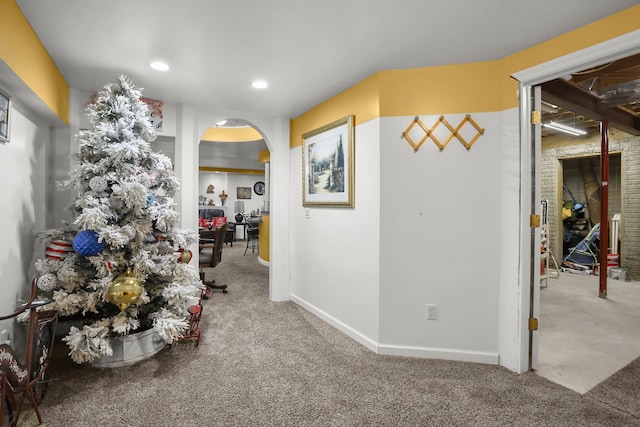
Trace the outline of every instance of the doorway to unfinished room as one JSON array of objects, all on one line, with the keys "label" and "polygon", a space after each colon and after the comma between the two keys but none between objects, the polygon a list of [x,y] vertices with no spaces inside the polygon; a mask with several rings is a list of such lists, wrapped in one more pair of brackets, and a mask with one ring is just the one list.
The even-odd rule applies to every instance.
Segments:
[{"label": "doorway to unfinished room", "polygon": [[[600,67],[605,68],[638,54],[640,50],[636,35],[630,34],[600,44],[515,74],[515,78],[520,82],[521,106],[521,191],[521,224],[529,224],[529,216],[540,215],[542,195],[542,155],[541,132],[543,121],[531,125],[532,112],[541,110],[541,101],[547,99],[545,84],[552,82],[565,87],[572,75]],[[522,312],[539,322],[529,322],[523,313],[522,337],[528,336],[528,344],[523,345],[523,361],[527,360],[529,369],[543,375],[544,363],[554,360],[555,356],[551,356],[543,351],[544,338],[551,336],[549,313],[544,311],[554,305],[550,303],[560,301],[559,296],[548,301],[550,286],[540,289],[540,229],[523,227],[521,237],[522,286],[523,290]],[[595,338],[627,330],[628,325],[623,324],[606,333],[596,328],[587,327],[590,321],[598,323],[596,316],[604,311],[593,307],[586,309],[588,322],[582,324],[579,334],[562,340],[563,347],[556,355],[574,348],[588,337]],[[599,306],[628,303],[630,299],[621,291],[616,290],[615,299],[612,289],[608,298],[599,298],[597,276],[590,276],[596,279],[595,285],[581,286],[589,290],[587,298],[588,304]],[[581,354],[572,358],[573,365],[582,365],[585,359],[603,363],[612,349],[608,348],[598,355]],[[566,326],[569,314],[577,307],[578,299],[569,297],[558,306],[566,312],[561,314],[560,326]],[[620,138],[622,143],[632,140],[638,143],[638,129],[624,129],[630,138]],[[580,110],[576,112],[594,121],[609,120],[606,114],[589,115]],[[549,214],[555,222],[561,215],[560,205],[555,211]],[[557,166],[558,171],[571,166],[565,162],[568,155],[561,161],[563,167]],[[555,202],[559,206],[564,197],[556,195]],[[621,130],[625,123],[616,123],[615,129]],[[570,98],[565,104],[576,103],[575,98]],[[640,312],[640,298],[635,313]],[[640,322],[640,318],[631,320],[633,324]],[[619,158],[624,159],[624,153],[617,153]],[[640,355],[640,348],[632,359]],[[618,121],[621,116],[615,116],[613,120]],[[622,159],[621,171],[625,169]],[[613,322],[621,320],[614,317]],[[620,341],[626,341],[618,335]],[[563,182],[564,177],[557,180]]]}]

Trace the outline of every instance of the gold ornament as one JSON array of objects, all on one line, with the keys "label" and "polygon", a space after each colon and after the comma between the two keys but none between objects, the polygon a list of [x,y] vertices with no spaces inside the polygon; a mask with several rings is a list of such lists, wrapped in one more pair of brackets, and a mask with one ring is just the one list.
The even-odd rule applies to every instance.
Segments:
[{"label": "gold ornament", "polygon": [[192,257],[192,251],[182,248],[180,248],[178,252],[179,252],[178,263],[189,263]]},{"label": "gold ornament", "polygon": [[143,287],[138,279],[133,274],[131,268],[127,268],[126,272],[115,279],[110,286],[107,292],[107,300],[120,308],[121,312],[127,309],[131,305],[137,303],[143,292]]}]

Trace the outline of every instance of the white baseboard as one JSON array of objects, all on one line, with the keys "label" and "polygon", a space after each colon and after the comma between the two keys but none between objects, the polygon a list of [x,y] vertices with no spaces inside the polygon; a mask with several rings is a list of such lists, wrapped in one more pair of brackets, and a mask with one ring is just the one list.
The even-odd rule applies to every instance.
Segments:
[{"label": "white baseboard", "polygon": [[459,350],[427,347],[417,347],[380,344],[378,354],[411,357],[446,360],[486,364],[499,365],[499,355],[496,353],[480,352]]},{"label": "white baseboard", "polygon": [[499,365],[499,357],[498,353],[468,351],[452,349],[391,345],[381,344],[366,336],[303,299],[291,294],[291,301],[295,303],[329,324],[372,351],[378,354],[399,356],[458,361],[487,364]]},{"label": "white baseboard", "polygon": [[348,336],[369,349],[377,353],[378,351],[378,344],[373,340],[335,318],[311,304],[291,293],[291,301],[300,306],[347,335]]}]

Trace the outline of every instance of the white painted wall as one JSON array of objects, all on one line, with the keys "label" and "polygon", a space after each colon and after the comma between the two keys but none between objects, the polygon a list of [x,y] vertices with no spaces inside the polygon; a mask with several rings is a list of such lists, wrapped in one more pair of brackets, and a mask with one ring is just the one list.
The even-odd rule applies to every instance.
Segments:
[{"label": "white painted wall", "polygon": [[[300,147],[291,150],[291,245],[290,249],[291,269],[291,296],[293,300],[368,347],[374,349],[379,339],[379,305],[380,241],[381,237],[380,226],[380,119],[375,119],[355,127],[355,208],[302,208],[302,152]],[[397,246],[398,252],[405,249]],[[305,217],[308,209],[310,218]]]},{"label": "white painted wall", "polygon": [[69,172],[77,167],[78,163],[77,155],[79,148],[77,137],[81,129],[88,129],[90,125],[86,113],[86,104],[91,98],[90,92],[71,89],[69,107],[69,127],[55,128],[52,133],[53,142],[50,147],[47,161],[49,170],[47,192],[48,208],[46,223],[46,228],[57,228],[63,226],[63,222],[72,223],[74,219],[68,209],[75,199],[75,193],[72,189],[64,190],[58,189],[56,184],[69,179]]},{"label": "white painted wall", "polygon": [[[474,113],[473,119],[486,130],[469,151],[455,138],[441,152],[430,139],[416,152],[401,136],[414,117],[383,118],[381,134],[381,209],[380,344],[382,353],[400,354],[497,363],[498,296],[500,273],[500,248],[495,239],[501,232],[500,215],[501,151],[500,114]],[[437,320],[426,320],[427,304],[437,304]],[[465,115],[448,114],[445,118],[455,128]],[[420,116],[429,129],[440,116]]]},{"label": "white painted wall", "polygon": [[162,131],[157,131],[157,134],[159,137],[164,136],[176,136],[176,125],[177,105],[173,103],[164,103],[162,107],[163,119],[163,127]]},{"label": "white painted wall", "polygon": [[498,313],[499,317],[498,332],[499,341],[498,346],[498,352],[500,359],[500,365],[521,373],[521,357],[528,352],[521,347],[522,341],[528,339],[522,335],[522,317],[528,317],[528,313],[523,316],[521,312],[523,285],[520,280],[520,230],[522,225],[521,220],[520,204],[521,182],[520,177],[519,110],[515,108],[498,114],[500,122],[500,146],[501,162],[499,166],[500,179],[499,190],[501,196],[498,214],[501,232],[495,236],[495,245],[500,248],[500,255],[496,259],[496,264],[499,268],[499,284]]},{"label": "white painted wall", "polygon": [[291,287],[291,235],[292,231],[291,224],[291,190],[292,180],[290,140],[290,121],[285,118],[278,118],[269,120],[257,122],[264,133],[270,152],[269,183],[270,223],[269,299],[273,301],[285,301],[290,299]]},{"label": "white painted wall", "polygon": [[[217,208],[224,209],[229,220],[234,222],[235,211],[234,204],[237,199],[237,187],[249,187],[251,190],[251,199],[241,199],[244,203],[244,213],[249,214],[253,211],[262,210],[264,202],[264,196],[256,194],[253,189],[255,183],[259,181],[264,182],[265,178],[264,175],[209,172],[199,172],[198,195],[203,196],[209,200],[213,200]],[[227,195],[226,206],[221,206],[221,200],[219,196],[223,189]],[[209,184],[214,185],[214,193],[209,195],[206,191]]]},{"label": "white painted wall", "polygon": [[[206,198],[206,205],[212,200],[216,207],[221,208],[221,200],[219,196],[223,190],[229,195],[228,177],[228,173],[206,172],[199,172],[198,177],[198,195]],[[214,185],[213,193],[207,193],[207,189],[209,185]],[[229,206],[229,199],[227,198],[226,206]]]},{"label": "white painted wall", "polygon": [[[429,140],[416,152],[401,136],[414,117],[392,117],[376,119],[356,127],[356,209],[309,208],[309,219],[305,218],[301,192],[301,148],[291,149],[291,276],[292,300],[378,353],[502,364],[516,370],[519,353],[519,306],[518,259],[519,237],[519,180],[518,109],[505,112],[472,114],[472,118],[486,131],[469,151],[455,138],[441,151]],[[437,304],[438,319],[426,320],[426,304]],[[455,127],[465,115],[450,114],[445,117]],[[439,116],[423,116],[422,120],[429,128]],[[472,136],[467,125],[462,132],[468,142]]]},{"label": "white painted wall", "polygon": [[[20,105],[19,100],[14,99],[10,114],[10,142],[0,144],[0,180],[4,183],[2,193],[0,215],[0,234],[3,238],[3,243],[0,247],[0,271],[2,275],[0,306],[0,312],[4,316],[15,311],[17,298],[26,298],[29,294],[29,286],[35,272],[33,265],[36,258],[44,256],[44,248],[35,238],[35,233],[43,229],[45,225],[47,174],[46,159],[49,140],[49,126],[28,110]],[[11,331],[11,321],[0,323],[0,331],[4,329]]]}]

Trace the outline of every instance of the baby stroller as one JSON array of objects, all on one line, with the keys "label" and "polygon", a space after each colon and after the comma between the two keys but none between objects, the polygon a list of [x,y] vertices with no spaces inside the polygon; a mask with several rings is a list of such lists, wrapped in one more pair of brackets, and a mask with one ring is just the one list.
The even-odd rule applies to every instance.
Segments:
[{"label": "baby stroller", "polygon": [[575,247],[571,248],[568,254],[563,261],[563,267],[567,267],[572,268],[576,265],[590,267],[599,262],[599,238],[600,224],[598,223],[591,229],[584,239],[581,240]]}]

